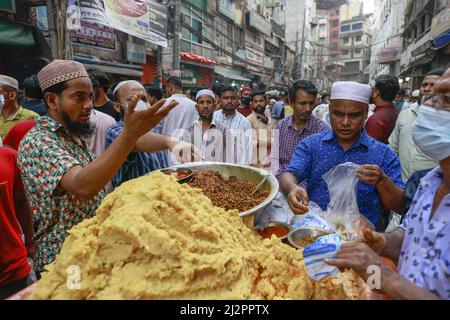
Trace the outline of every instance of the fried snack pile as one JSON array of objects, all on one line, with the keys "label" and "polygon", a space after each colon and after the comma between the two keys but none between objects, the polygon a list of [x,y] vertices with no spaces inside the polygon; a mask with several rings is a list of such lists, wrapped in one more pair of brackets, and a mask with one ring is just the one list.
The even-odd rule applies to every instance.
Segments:
[{"label": "fried snack pile", "polygon": [[254,194],[250,194],[258,185],[244,180],[241,180],[234,176],[230,177],[226,182],[217,172],[209,170],[199,170],[194,173],[193,180],[188,183],[191,187],[200,188],[205,195],[210,199],[214,205],[229,210],[238,210],[242,212],[252,209],[262,203],[269,195],[269,191],[259,190]]},{"label": "fried snack pile", "polygon": [[[330,278],[314,284],[307,276],[300,251],[287,246],[275,237],[264,240],[253,230],[246,227],[236,211],[229,211],[213,206],[210,200],[197,189],[178,184],[175,178],[159,172],[125,183],[105,199],[94,218],[84,221],[71,229],[60,254],[43,275],[30,299],[323,299],[338,299],[357,298],[356,284],[357,276],[347,271],[339,278]],[[79,268],[81,279],[79,290],[66,284],[73,284],[74,271]]]}]

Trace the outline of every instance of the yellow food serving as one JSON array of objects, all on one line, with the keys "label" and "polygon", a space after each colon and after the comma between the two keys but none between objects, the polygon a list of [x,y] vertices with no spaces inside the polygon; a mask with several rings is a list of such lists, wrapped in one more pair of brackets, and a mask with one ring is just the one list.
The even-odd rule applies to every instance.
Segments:
[{"label": "yellow food serving", "polygon": [[301,252],[286,245],[275,237],[264,240],[253,230],[245,226],[237,211],[229,211],[213,206],[210,200],[197,189],[178,184],[174,177],[159,172],[125,183],[105,199],[94,218],[85,221],[72,228],[63,246],[60,254],[43,275],[30,299],[323,299],[357,298],[357,278],[354,273],[346,272],[337,277],[314,283],[306,274]]}]

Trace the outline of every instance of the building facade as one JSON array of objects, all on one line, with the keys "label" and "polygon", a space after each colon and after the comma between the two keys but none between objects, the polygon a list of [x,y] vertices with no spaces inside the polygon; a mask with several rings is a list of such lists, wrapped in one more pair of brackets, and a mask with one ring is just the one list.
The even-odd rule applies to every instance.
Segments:
[{"label": "building facade", "polygon": [[372,42],[371,66],[370,71],[370,79],[375,80],[379,75],[384,74],[398,75],[400,72],[400,64],[402,49],[402,37],[405,20],[405,11],[407,0],[382,0],[375,6],[374,15],[374,30],[377,31],[373,33]]},{"label": "building facade", "polygon": [[372,29],[370,19],[370,15],[358,15],[349,20],[345,20],[341,21],[340,36],[340,56],[339,61],[343,64],[343,68],[341,70],[339,80],[346,81],[355,81],[363,83],[369,83],[369,75],[366,68],[370,65],[370,60],[372,37]]},{"label": "building facade", "polygon": [[435,68],[447,69],[450,64],[450,0],[408,0],[405,11],[405,21],[404,30],[402,36],[402,42],[403,52],[401,57],[399,78],[404,85],[412,90],[418,89],[427,72]]}]

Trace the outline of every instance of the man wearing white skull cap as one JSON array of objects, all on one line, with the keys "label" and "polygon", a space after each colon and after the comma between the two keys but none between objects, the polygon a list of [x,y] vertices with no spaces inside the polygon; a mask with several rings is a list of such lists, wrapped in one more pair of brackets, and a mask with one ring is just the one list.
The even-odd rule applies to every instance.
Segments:
[{"label": "man wearing white skull cap", "polygon": [[[371,88],[367,85],[354,82],[335,82],[332,88],[330,110],[330,122],[332,129],[306,138],[299,144],[290,162],[281,179],[281,189],[288,198],[288,203],[295,214],[304,214],[309,211],[308,204],[310,200],[316,203],[325,211],[330,201],[327,185],[321,176],[342,163],[352,162],[359,165],[357,176],[360,181],[357,186],[359,212],[380,229],[385,228],[380,219],[381,207],[387,208],[402,213],[403,189],[399,159],[391,149],[368,136],[364,129],[364,124],[367,118],[369,100],[372,92]],[[305,180],[309,181],[306,190],[298,186]]]},{"label": "man wearing white skull cap", "polygon": [[37,113],[21,107],[17,101],[17,92],[19,88],[19,85],[17,80],[11,77],[4,75],[0,75],[0,138],[5,138],[6,135],[11,127],[12,127],[17,123],[24,120],[30,120],[39,117]]}]

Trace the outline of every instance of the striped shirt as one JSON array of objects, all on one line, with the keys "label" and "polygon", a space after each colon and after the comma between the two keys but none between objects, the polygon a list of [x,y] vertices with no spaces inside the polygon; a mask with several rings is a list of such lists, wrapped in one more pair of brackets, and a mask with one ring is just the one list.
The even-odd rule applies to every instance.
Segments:
[{"label": "striped shirt", "polygon": [[299,143],[304,139],[309,136],[325,131],[329,129],[328,125],[317,117],[313,116],[306,122],[304,128],[300,130],[296,129],[293,123],[293,116],[290,116],[281,121],[277,122],[274,139],[274,142],[272,146],[272,153],[270,158],[271,166],[271,172],[279,178],[280,178],[284,170],[288,166],[295,151]]},{"label": "striped shirt", "polygon": [[214,113],[214,121],[227,129],[227,141],[232,141],[234,148],[234,152],[228,152],[228,147],[231,145],[227,145],[227,162],[245,165],[250,165],[252,158],[252,127],[250,121],[237,111],[232,116],[225,116],[223,112],[220,110]]},{"label": "striped shirt", "polygon": [[[161,120],[160,124],[161,134],[174,137],[180,136],[180,131],[186,129],[199,119],[198,113],[195,108],[196,104],[195,102],[189,99],[186,95],[180,94],[174,94],[169,98],[168,98],[165,105],[171,104],[169,102],[176,101],[179,103],[165,118]],[[170,166],[177,163],[175,156],[168,151],[164,151],[164,156],[167,160]]]},{"label": "striped shirt", "polygon": [[[159,158],[157,154],[153,153],[140,152],[136,152],[130,154],[125,162],[113,178],[112,182],[114,189],[125,182],[142,176],[150,172],[161,169],[165,167],[164,163],[161,163],[161,158]],[[108,129],[106,133],[106,148],[108,148],[122,131],[124,127],[124,123],[120,121]]]}]

